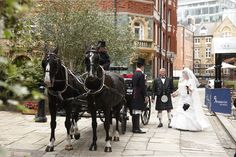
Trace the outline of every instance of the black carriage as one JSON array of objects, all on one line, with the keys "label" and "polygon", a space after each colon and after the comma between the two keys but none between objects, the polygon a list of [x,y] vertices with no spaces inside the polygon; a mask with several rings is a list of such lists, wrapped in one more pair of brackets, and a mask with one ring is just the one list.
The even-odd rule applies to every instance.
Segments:
[{"label": "black carriage", "polygon": [[[126,104],[123,105],[120,112],[120,121],[121,125],[120,126],[120,130],[122,134],[125,134],[127,125],[127,120],[129,120],[129,112],[131,115],[131,105],[133,89],[132,82],[132,76],[134,76],[130,73],[123,73],[128,70],[128,67],[120,66],[112,66],[114,67],[110,67],[110,71],[113,71],[120,74],[124,78],[126,89],[125,88],[126,92],[125,98],[126,100]],[[75,102],[74,100],[74,103],[80,103],[80,108],[77,108],[75,113],[79,113],[79,118],[89,118],[91,117],[90,113],[88,113],[87,103],[86,99],[83,99],[80,95],[80,98],[77,98]],[[145,110],[142,111],[141,117],[141,121],[143,125],[147,125],[149,122],[150,117],[151,113],[151,91],[148,85],[147,85],[149,100],[146,106]],[[102,111],[98,109],[97,113],[97,117],[100,118],[101,121],[104,122],[104,115]],[[56,113],[60,116],[64,116],[65,114],[66,113],[62,110],[60,110]],[[74,106],[79,106],[75,104]]]},{"label": "black carriage", "polygon": [[[110,70],[118,72],[123,76],[125,82],[126,90],[126,94],[125,99],[126,97],[126,103],[122,108],[120,113],[121,119],[121,133],[124,134],[125,134],[126,131],[127,121],[129,119],[128,114],[128,110],[131,114],[131,105],[133,89],[132,82],[132,78],[133,74],[129,73],[125,73],[120,71],[124,71],[128,70],[128,67],[121,66],[117,66],[115,67],[110,67]],[[142,112],[141,116],[141,120],[143,125],[147,125],[150,119],[151,111],[151,94],[152,94],[150,89],[147,83],[148,95],[149,99],[147,104],[146,105],[145,103],[146,107]]]}]

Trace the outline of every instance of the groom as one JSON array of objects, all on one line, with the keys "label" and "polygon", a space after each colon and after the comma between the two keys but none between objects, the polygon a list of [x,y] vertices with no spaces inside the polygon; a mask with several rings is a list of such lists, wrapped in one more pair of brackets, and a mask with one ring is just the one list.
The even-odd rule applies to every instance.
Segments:
[{"label": "groom", "polygon": [[156,109],[158,112],[159,123],[158,127],[163,127],[162,118],[162,111],[165,110],[167,111],[169,121],[168,126],[168,128],[171,128],[170,124],[172,116],[171,114],[171,110],[173,109],[171,98],[171,93],[175,92],[173,91],[173,80],[170,78],[166,77],[166,70],[165,68],[161,68],[159,72],[159,77],[154,80],[153,87],[153,91],[156,104]]}]

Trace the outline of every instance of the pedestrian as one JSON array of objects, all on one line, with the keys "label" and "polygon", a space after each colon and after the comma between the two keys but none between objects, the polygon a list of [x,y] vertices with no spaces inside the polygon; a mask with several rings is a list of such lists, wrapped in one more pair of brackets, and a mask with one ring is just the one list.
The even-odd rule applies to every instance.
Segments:
[{"label": "pedestrian", "polygon": [[165,110],[167,111],[169,123],[168,124],[168,128],[171,128],[170,124],[172,116],[171,114],[171,110],[173,109],[171,97],[171,95],[173,91],[173,80],[170,78],[166,76],[166,70],[165,68],[161,68],[159,72],[159,77],[156,78],[153,83],[153,92],[155,100],[154,103],[156,103],[155,109],[158,111],[158,115],[157,116],[159,120],[158,128],[159,127],[163,127],[162,118],[162,111]]},{"label": "pedestrian", "polygon": [[98,41],[98,45],[97,52],[98,52],[100,57],[99,59],[99,63],[103,68],[105,70],[109,70],[110,64],[110,58],[108,54],[106,46],[106,42],[102,40],[103,41]]},{"label": "pedestrian", "polygon": [[179,99],[178,106],[174,114],[171,124],[172,127],[177,129],[191,131],[201,131],[207,128],[209,126],[208,125],[205,119],[203,111],[201,108],[201,103],[199,95],[197,88],[200,84],[197,79],[195,75],[193,73],[189,68],[184,68],[184,69],[181,76],[179,80],[178,87],[177,91],[172,94],[172,96],[179,96]]},{"label": "pedestrian", "polygon": [[147,133],[140,129],[140,117],[141,111],[145,109],[145,104],[148,100],[146,89],[145,81],[144,68],[145,60],[142,58],[138,58],[137,63],[137,67],[134,73],[132,78],[133,90],[133,98],[131,103],[132,115],[132,132],[135,133]]}]

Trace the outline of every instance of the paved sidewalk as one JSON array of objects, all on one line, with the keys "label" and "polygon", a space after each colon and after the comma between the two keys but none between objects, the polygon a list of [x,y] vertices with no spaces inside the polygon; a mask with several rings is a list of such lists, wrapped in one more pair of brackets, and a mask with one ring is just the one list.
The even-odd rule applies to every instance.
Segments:
[{"label": "paved sidewalk", "polygon": [[[131,128],[131,120],[129,120],[126,134],[120,136],[120,142],[111,142],[113,153],[104,153],[104,149],[105,141],[104,143],[105,135],[103,125],[99,125],[98,130],[98,142],[97,140],[98,150],[92,152],[88,150],[92,140],[91,123],[91,119],[82,118],[78,123],[81,130],[81,138],[77,141],[73,141],[74,150],[70,151],[64,150],[66,132],[64,126],[64,117],[59,117],[57,121],[55,152],[45,153],[45,148],[48,143],[50,133],[49,122],[45,123],[35,123],[33,119],[35,116],[24,115],[17,113],[6,112],[0,111],[0,157],[3,156],[2,149],[6,152],[4,156],[17,157],[26,157],[30,156],[37,157],[65,157],[70,156],[74,157],[83,156],[145,156],[170,157],[228,157],[224,149],[221,145],[212,126],[207,131],[201,132],[193,132],[181,131],[167,128],[167,114],[163,113],[164,124],[164,128],[157,128],[157,123],[156,112],[152,111],[150,123],[142,128],[148,133],[144,134],[134,134],[130,132]],[[174,105],[177,100],[177,98],[173,99]],[[204,89],[200,89],[201,93]],[[202,100],[204,99],[201,94]]]}]

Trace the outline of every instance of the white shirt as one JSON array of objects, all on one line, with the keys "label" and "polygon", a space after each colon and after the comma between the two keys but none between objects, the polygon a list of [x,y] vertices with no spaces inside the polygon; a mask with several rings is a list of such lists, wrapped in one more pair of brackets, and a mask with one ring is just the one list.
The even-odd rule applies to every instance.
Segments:
[{"label": "white shirt", "polygon": [[162,83],[164,84],[165,82],[165,78],[161,78]]}]

